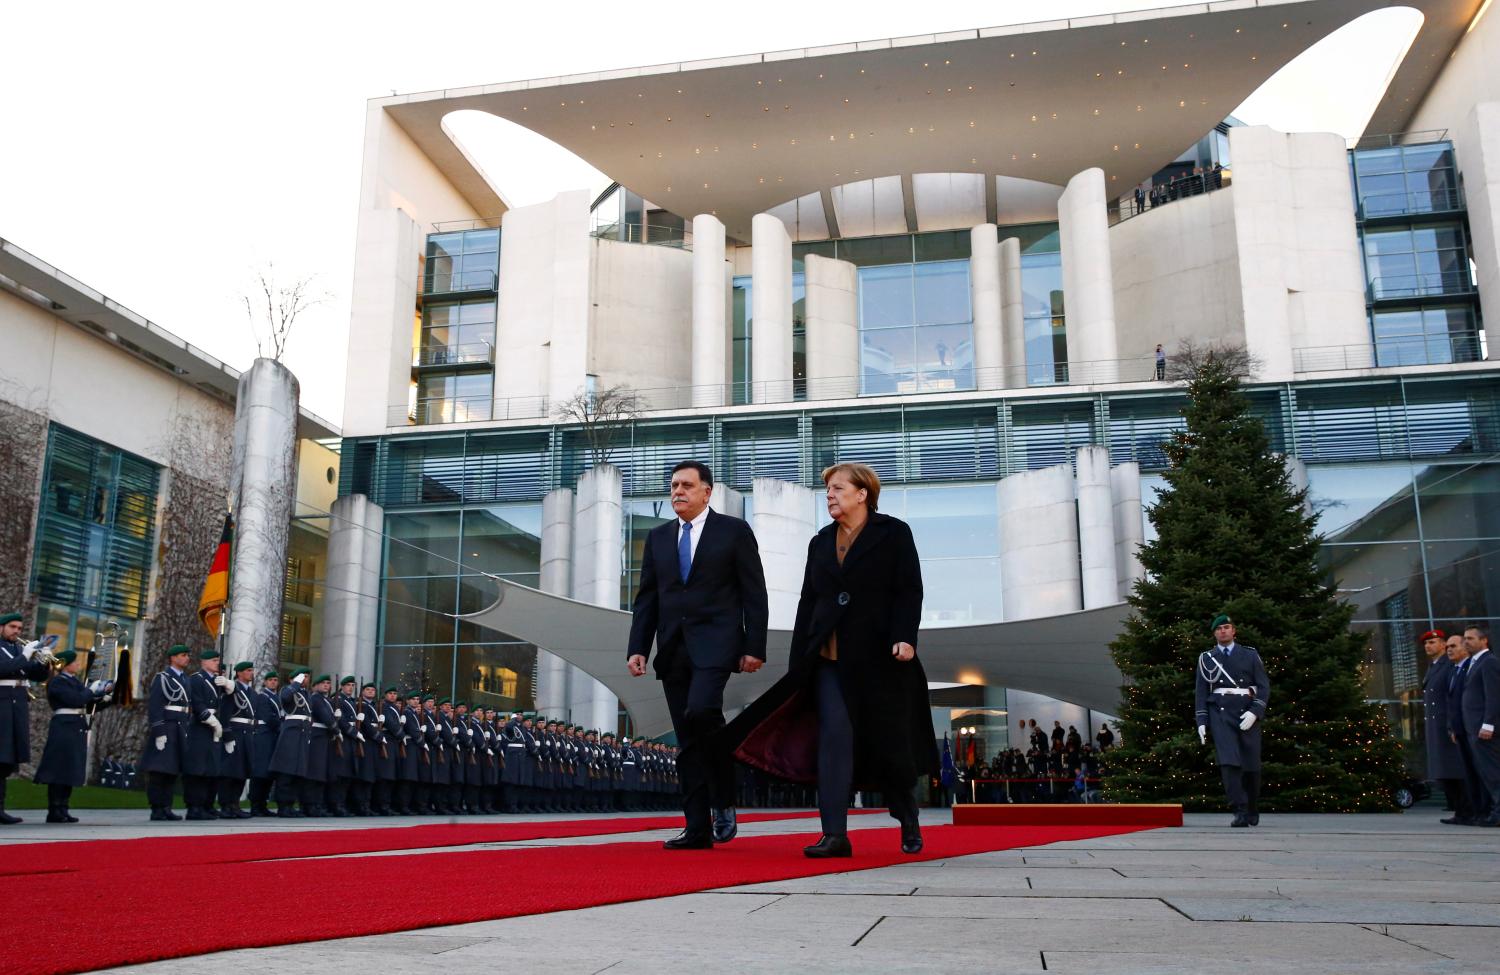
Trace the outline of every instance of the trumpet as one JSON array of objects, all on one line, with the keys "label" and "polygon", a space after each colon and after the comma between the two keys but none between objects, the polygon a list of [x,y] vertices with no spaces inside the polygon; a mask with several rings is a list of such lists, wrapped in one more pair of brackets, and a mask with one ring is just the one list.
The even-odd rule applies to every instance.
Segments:
[{"label": "trumpet", "polygon": [[32,659],[41,661],[56,670],[63,665],[61,659],[52,652],[51,648],[56,645],[57,635],[48,635],[33,642],[30,646],[36,648]]}]

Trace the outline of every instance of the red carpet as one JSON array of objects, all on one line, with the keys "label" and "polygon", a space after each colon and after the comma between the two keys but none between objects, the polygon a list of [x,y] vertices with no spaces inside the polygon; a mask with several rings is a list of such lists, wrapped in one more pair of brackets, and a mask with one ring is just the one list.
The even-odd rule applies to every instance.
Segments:
[{"label": "red carpet", "polygon": [[974,826],[1028,826],[1051,825],[1094,826],[1176,827],[1183,826],[1183,812],[1180,804],[962,804],[953,806],[953,821],[955,825]]},{"label": "red carpet", "polygon": [[[50,873],[101,870],[131,870],[170,863],[180,867],[278,859],[333,856],[502,842],[599,835],[681,828],[683,818],[679,815],[614,819],[486,823],[467,822],[362,828],[218,833],[209,825],[203,834],[112,840],[89,840],[6,845],[0,865],[0,877]],[[776,813],[746,813],[739,816],[740,823],[768,822],[817,816],[815,811]],[[850,810],[855,814],[877,810]]]},{"label": "red carpet", "polygon": [[[543,847],[316,860],[229,863],[203,873],[198,894],[180,865],[164,861],[123,874],[110,871],[38,874],[6,880],[6,903],[45,906],[45,937],[28,940],[23,950],[7,951],[5,969],[18,975],[75,972],[220,951],[377,934],[665,897],[722,887],[869,869],[897,864],[1130,832],[1135,828],[1036,827],[1020,828],[941,826],[925,830],[926,850],[916,858],[900,854],[896,828],[854,832],[855,859],[814,861],[802,857],[801,850],[816,834],[744,837],[716,850],[668,853],[656,842],[624,842],[590,846]],[[213,891],[230,891],[239,906],[236,923],[198,923],[187,902],[214,896]],[[363,891],[399,891],[399,897],[352,896],[346,891],[352,877]],[[546,884],[527,884],[524,897],[515,893],[514,878],[545,878]]]}]

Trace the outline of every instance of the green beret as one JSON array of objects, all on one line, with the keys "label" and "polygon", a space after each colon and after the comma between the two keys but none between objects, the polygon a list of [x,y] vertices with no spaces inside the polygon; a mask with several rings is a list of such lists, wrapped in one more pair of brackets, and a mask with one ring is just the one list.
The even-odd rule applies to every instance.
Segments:
[{"label": "green beret", "polygon": [[461,700],[453,701],[455,708],[468,708],[468,702]]},{"label": "green beret", "polygon": [[199,652],[198,657],[201,660],[219,659],[220,653],[216,650],[212,648],[208,648]]},{"label": "green beret", "polygon": [[248,661],[243,661],[234,665],[233,672],[237,674],[247,670],[253,670],[253,663]]},{"label": "green beret", "polygon": [[431,692],[427,692],[422,695],[422,700],[425,704],[426,701],[433,701],[436,699],[434,694]]},{"label": "green beret", "polygon": [[356,677],[352,675],[348,675],[341,679],[338,686],[357,684],[358,682]]},{"label": "green beret", "polygon": [[179,644],[171,647],[167,653],[167,657],[171,657],[183,654],[189,654],[192,652],[190,648],[185,645]]},{"label": "green beret", "polygon": [[451,698],[447,696],[442,697],[438,698],[436,703],[441,706],[442,705],[451,703]]},{"label": "green beret", "polygon": [[376,682],[366,682],[361,686],[361,690],[366,689],[378,689]]},{"label": "green beret", "polygon": [[22,614],[13,612],[0,615],[0,626],[8,624],[12,622],[19,622],[23,620]]},{"label": "green beret", "polygon": [[1222,613],[1216,616],[1215,616],[1211,624],[1211,630],[1216,629],[1218,626],[1226,624],[1232,624],[1230,617],[1226,614]]},{"label": "green beret", "polygon": [[76,651],[69,649],[58,652],[55,656],[65,665],[73,663],[77,656]]},{"label": "green beret", "polygon": [[280,680],[280,675],[278,671],[274,669],[269,669],[262,674],[262,679],[270,679],[274,678]]},{"label": "green beret", "polygon": [[331,681],[331,675],[327,674],[323,674],[316,677],[311,683],[316,684]]},{"label": "green beret", "polygon": [[395,686],[389,686],[384,689],[381,693],[400,693]]},{"label": "green beret", "polygon": [[293,670],[290,676],[292,678],[302,675],[311,673],[310,668],[303,666],[305,667],[299,667]]},{"label": "green beret", "polygon": [[416,689],[411,689],[402,696],[407,699],[416,698],[421,699],[421,691]]}]

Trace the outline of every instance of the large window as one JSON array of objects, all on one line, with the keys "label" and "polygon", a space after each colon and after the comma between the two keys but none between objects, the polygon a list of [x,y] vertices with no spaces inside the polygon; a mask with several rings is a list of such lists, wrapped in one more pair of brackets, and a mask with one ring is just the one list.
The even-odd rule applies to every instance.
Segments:
[{"label": "large window", "polygon": [[1351,153],[1357,203],[1361,217],[1368,219],[1402,214],[1452,211],[1462,206],[1451,143],[1439,142],[1409,146],[1393,146],[1361,150]]},{"label": "large window", "polygon": [[[731,404],[740,405],[755,401],[751,353],[753,328],[753,289],[751,276],[736,276],[732,283],[732,377]],[[805,275],[797,270],[792,276],[793,377],[793,400],[806,400],[806,302]],[[783,395],[773,394],[772,399],[784,399]]]},{"label": "large window", "polygon": [[486,298],[452,303],[430,303],[423,308],[418,365],[435,365],[488,364],[492,362],[496,323],[496,301]]},{"label": "large window", "polygon": [[475,373],[437,372],[422,374],[417,380],[416,423],[448,423],[490,419],[493,406],[493,375],[488,371]]},{"label": "large window", "polygon": [[428,294],[445,294],[475,291],[493,291],[497,290],[500,235],[499,229],[477,229],[437,234],[428,236],[424,277],[424,292]]},{"label": "large window", "polygon": [[1469,305],[1397,308],[1379,308],[1372,313],[1377,366],[1393,366],[1478,361],[1482,358],[1479,328],[1475,318],[1475,309]]},{"label": "large window", "polygon": [[968,260],[949,260],[926,263],[879,265],[859,268],[859,280],[862,392],[866,394],[913,393],[973,388],[972,325]]},{"label": "large window", "polygon": [[1366,231],[1364,235],[1364,252],[1368,285],[1373,300],[1408,299],[1472,293],[1473,286],[1462,224],[1455,221]]}]

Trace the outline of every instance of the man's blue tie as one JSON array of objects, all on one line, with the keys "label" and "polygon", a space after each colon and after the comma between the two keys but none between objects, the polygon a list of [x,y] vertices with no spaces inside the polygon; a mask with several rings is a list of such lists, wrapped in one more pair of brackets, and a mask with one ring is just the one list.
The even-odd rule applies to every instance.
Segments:
[{"label": "man's blue tie", "polygon": [[680,534],[678,549],[680,578],[683,583],[687,582],[690,572],[692,559],[691,538],[692,522],[684,522]]}]

